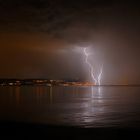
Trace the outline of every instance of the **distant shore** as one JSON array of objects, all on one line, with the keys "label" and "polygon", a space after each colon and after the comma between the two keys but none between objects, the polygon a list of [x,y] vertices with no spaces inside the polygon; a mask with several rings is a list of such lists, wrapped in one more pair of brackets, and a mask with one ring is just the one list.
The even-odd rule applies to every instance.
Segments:
[{"label": "distant shore", "polygon": [[[56,86],[98,86],[100,85],[95,85],[95,83],[85,81],[71,80],[58,80],[42,79],[0,79],[0,86],[49,86],[47,87]],[[132,85],[128,84],[103,84],[99,86],[140,86],[139,84],[130,84]]]}]

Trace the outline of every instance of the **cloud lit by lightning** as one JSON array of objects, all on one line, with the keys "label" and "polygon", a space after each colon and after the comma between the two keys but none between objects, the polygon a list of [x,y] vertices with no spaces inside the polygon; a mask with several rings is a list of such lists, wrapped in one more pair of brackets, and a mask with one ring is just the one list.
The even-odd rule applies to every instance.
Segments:
[{"label": "cloud lit by lightning", "polygon": [[[102,73],[103,73],[103,64],[101,65],[99,73],[97,76],[94,75],[93,67],[92,64],[88,60],[90,54],[87,52],[87,48],[85,48],[83,50],[84,51],[84,54],[86,57],[85,57],[85,61],[89,67],[90,70],[90,74],[95,84],[95,85],[99,85],[100,86],[101,84]],[[97,77],[97,78],[96,78]]]}]

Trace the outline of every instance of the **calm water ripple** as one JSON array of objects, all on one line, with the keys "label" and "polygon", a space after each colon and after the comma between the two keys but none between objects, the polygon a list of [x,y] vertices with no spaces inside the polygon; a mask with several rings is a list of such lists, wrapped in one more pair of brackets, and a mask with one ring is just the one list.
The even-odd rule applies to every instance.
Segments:
[{"label": "calm water ripple", "polygon": [[92,87],[60,87],[30,86],[24,86],[18,87],[6,86],[4,87],[0,87],[0,121],[7,120],[18,121],[39,123],[50,124],[57,124],[74,126],[83,127],[108,127],[112,126],[117,127],[123,127],[127,126],[134,127],[140,127],[140,87],[128,86],[114,86]]}]

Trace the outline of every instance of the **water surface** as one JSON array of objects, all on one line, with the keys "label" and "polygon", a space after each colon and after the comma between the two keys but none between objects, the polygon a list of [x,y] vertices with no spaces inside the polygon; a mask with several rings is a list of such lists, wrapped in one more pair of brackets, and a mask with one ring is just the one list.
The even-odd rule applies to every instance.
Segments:
[{"label": "water surface", "polygon": [[122,127],[140,127],[140,87],[128,86],[112,86],[90,87],[61,87],[57,86],[53,87],[39,86],[23,86],[19,87],[5,86],[0,88],[0,121],[7,120],[11,121],[28,122],[48,124],[59,125],[73,126],[84,127]]}]

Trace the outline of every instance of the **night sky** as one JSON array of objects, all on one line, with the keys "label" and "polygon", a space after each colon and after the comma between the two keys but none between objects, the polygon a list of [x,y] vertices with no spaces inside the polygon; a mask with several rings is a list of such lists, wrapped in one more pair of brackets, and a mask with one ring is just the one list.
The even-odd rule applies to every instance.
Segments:
[{"label": "night sky", "polygon": [[77,78],[81,80],[91,81],[88,68],[85,62],[85,57],[83,53],[83,48],[87,47],[89,52],[91,53],[89,61],[91,62],[95,69],[95,73],[98,72],[98,68],[102,63],[104,67],[103,70],[102,84],[140,84],[140,12],[138,3],[134,3],[134,1],[128,2],[124,2],[121,0],[113,0],[115,1],[104,0],[62,0],[0,0],[0,78],[40,78],[63,79],[72,79]]}]

